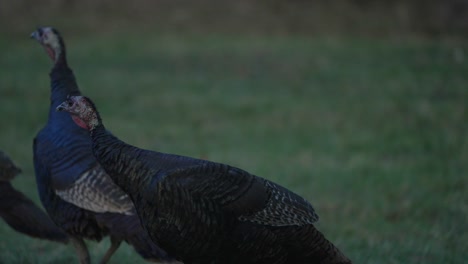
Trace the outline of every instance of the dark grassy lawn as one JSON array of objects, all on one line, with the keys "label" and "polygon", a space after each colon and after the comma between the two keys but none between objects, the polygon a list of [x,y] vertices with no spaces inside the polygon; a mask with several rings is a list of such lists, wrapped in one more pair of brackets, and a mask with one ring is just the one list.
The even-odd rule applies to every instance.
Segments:
[{"label": "dark grassy lawn", "polygon": [[[263,38],[205,37],[201,38],[130,36],[126,34],[117,36],[67,37],[69,60],[83,92],[94,99],[108,128],[122,139],[140,147],[204,158],[237,166],[257,175],[273,180],[304,196],[313,204],[321,218],[317,226],[356,263],[463,263],[468,258],[468,130],[468,63],[462,56],[468,45],[425,41],[375,41],[351,39]],[[32,163],[32,138],[45,122],[49,104],[49,87],[48,74],[51,64],[44,52],[35,42],[26,40],[27,33],[24,39],[0,39],[1,54],[0,59],[0,147],[22,167],[24,172],[13,184],[38,202]],[[72,248],[32,239],[19,235],[0,222],[0,263],[63,263],[76,260]],[[112,260],[116,264],[142,260],[128,247],[123,247]],[[100,244],[89,242],[95,262],[108,246],[107,241]]]}]

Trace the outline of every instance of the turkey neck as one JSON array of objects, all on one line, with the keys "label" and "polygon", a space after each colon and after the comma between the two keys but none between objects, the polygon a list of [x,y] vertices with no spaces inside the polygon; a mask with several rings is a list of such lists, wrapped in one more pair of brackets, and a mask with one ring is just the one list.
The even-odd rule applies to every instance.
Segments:
[{"label": "turkey neck", "polygon": [[75,77],[72,70],[69,67],[66,60],[65,49],[63,49],[58,58],[54,66],[49,74],[51,82],[51,96],[50,98],[51,102],[49,114],[49,119],[59,116],[64,116],[61,114],[56,112],[55,109],[59,104],[66,100],[68,95],[79,95],[81,94],[78,88]]},{"label": "turkey neck", "polygon": [[145,176],[136,172],[144,170],[143,164],[137,161],[134,157],[138,157],[140,150],[122,141],[108,132],[101,122],[98,126],[91,130],[91,136],[93,143],[93,152],[95,157],[114,182],[125,192],[131,196],[135,193],[139,192],[137,186],[141,186],[145,180]]}]

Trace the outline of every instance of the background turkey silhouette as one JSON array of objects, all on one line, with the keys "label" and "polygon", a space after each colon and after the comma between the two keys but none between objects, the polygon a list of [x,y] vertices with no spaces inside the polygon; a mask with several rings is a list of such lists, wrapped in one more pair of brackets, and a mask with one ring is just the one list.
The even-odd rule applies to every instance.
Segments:
[{"label": "background turkey silhouette", "polygon": [[16,231],[31,237],[41,239],[45,239],[66,244],[69,240],[68,236],[55,225],[46,214],[27,197],[22,193],[16,190],[12,185],[10,181],[20,173],[21,173],[21,169],[15,165],[11,159],[7,154],[0,150],[0,216],[4,221],[8,225]]}]

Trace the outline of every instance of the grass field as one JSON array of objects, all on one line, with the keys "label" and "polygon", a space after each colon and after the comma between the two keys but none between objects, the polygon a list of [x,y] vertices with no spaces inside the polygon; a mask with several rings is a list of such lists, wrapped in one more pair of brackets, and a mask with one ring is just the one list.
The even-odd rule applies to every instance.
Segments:
[{"label": "grass field", "polygon": [[[74,70],[82,91],[94,99],[108,128],[122,139],[140,147],[204,158],[237,166],[257,175],[273,180],[306,197],[314,206],[321,218],[317,226],[356,263],[464,263],[468,257],[468,64],[463,52],[468,46],[462,43],[415,40],[410,41],[351,39],[207,36],[203,37],[144,36],[124,34],[105,36],[71,37],[67,37],[69,62]],[[48,110],[50,61],[38,44],[27,39],[27,32],[24,38],[0,39],[0,148],[9,154],[25,172],[12,183],[39,203],[32,165],[32,138],[45,122]],[[78,262],[71,247],[32,239],[18,234],[0,222],[0,263],[53,263]],[[126,263],[142,260],[127,246],[123,246],[113,258],[111,263]],[[96,263],[109,244],[89,242],[89,247]]]}]

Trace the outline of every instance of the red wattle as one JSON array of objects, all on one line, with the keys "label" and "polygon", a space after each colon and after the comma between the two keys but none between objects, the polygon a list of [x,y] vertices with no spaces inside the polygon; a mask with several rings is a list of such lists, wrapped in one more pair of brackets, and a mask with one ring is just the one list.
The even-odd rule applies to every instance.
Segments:
[{"label": "red wattle", "polygon": [[80,127],[85,129],[88,130],[88,127],[79,117],[72,115],[72,119],[75,123],[76,124]]},{"label": "red wattle", "polygon": [[54,61],[55,61],[55,54],[53,50],[52,49],[52,48],[46,46],[45,49],[50,58]]}]

